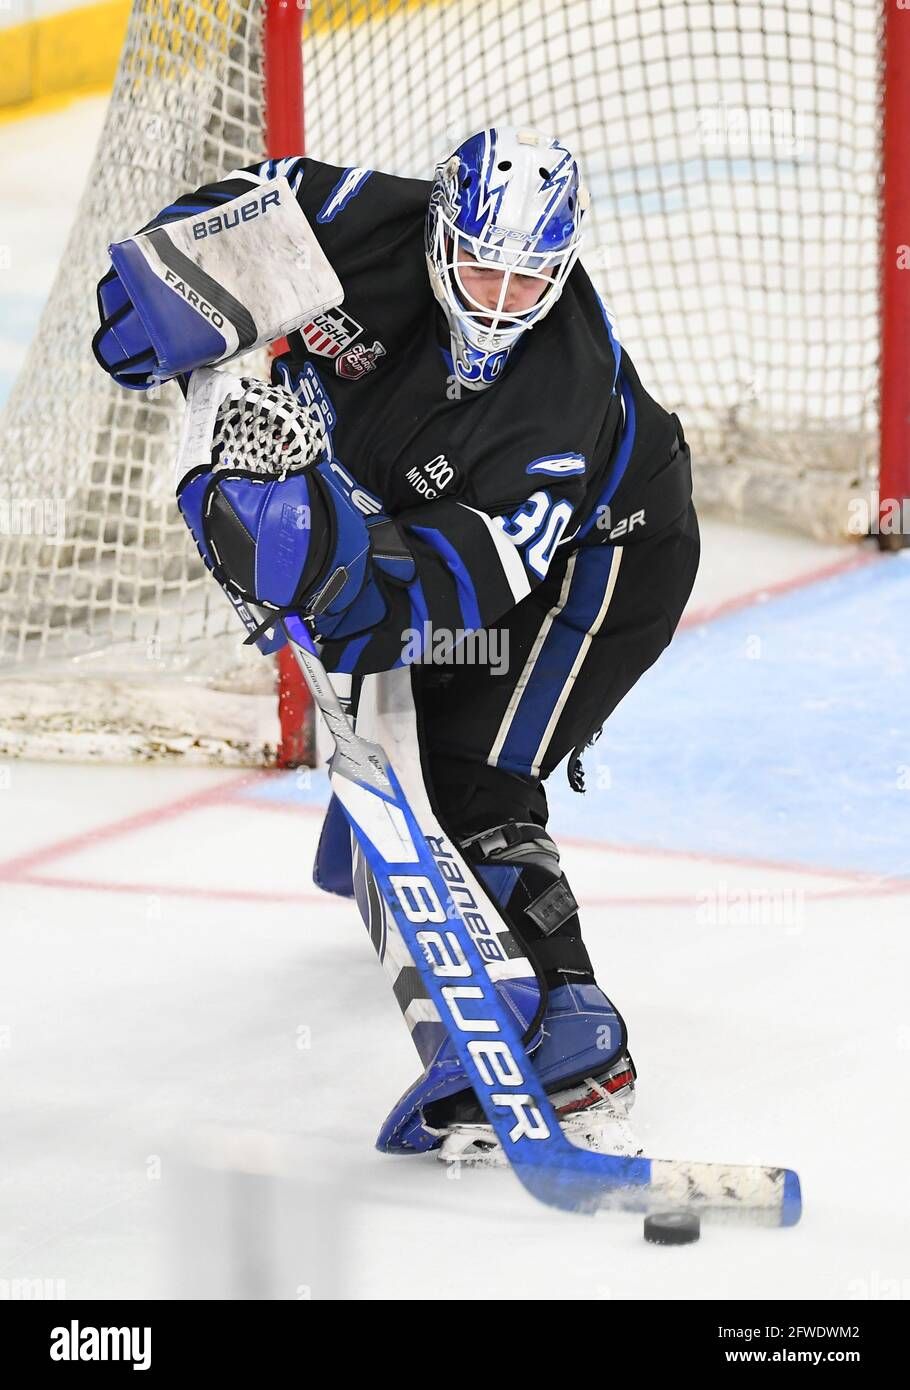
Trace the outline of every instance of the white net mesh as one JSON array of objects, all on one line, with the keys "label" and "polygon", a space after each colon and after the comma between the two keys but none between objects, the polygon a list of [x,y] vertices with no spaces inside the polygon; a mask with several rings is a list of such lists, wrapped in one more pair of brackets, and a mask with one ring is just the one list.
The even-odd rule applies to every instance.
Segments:
[{"label": "white net mesh", "polygon": [[[878,318],[880,0],[538,0],[316,0],[303,28],[307,148],[317,159],[424,176],[465,133],[502,119],[550,130],[577,150],[594,198],[583,259],[618,318],[620,332],[648,387],[682,418],[693,446],[698,498],[750,518],[779,520],[818,536],[845,532],[849,493],[872,485],[876,466]],[[75,670],[135,670],[137,686],[164,672],[203,670],[216,678],[237,660],[236,619],[201,569],[174,506],[170,466],[181,407],[175,387],[153,401],[111,386],[91,360],[95,282],[105,266],[107,241],[128,233],[173,195],[263,154],[262,0],[137,0],[99,154],[34,347],[0,424],[0,496],[12,534],[0,535],[0,641],[5,661],[60,673],[68,689]],[[19,747],[31,696],[19,680],[18,715],[0,693],[0,750]],[[53,747],[100,722],[97,743],[104,745],[112,721],[80,701],[78,713],[64,712]],[[195,716],[174,745],[183,748],[212,735],[208,717]],[[268,665],[249,654],[249,679],[267,680]]]},{"label": "white net mesh", "polygon": [[682,418],[693,445],[699,499],[745,517],[779,521],[820,536],[845,533],[850,489],[868,486],[876,465],[880,0],[533,0],[455,0],[431,5],[392,0],[316,0],[303,30],[308,149],[328,161],[425,176],[441,153],[474,129],[497,120],[531,124],[557,135],[578,153],[594,198],[582,259],[618,319],[619,329],[646,386]]},{"label": "white net mesh", "polygon": [[258,379],[238,378],[218,408],[214,427],[212,456],[218,469],[239,468],[268,476],[283,477],[290,471],[301,470],[325,456],[327,440],[323,416],[315,406],[307,407],[291,392],[282,387],[268,384]]},{"label": "white net mesh", "polygon": [[[94,363],[89,345],[96,325],[95,284],[107,266],[106,245],[131,232],[174,196],[263,155],[265,142],[262,62],[263,0],[137,0],[92,170],[39,329],[0,422],[0,499],[6,524],[0,537],[0,645],[6,679],[0,683],[0,751],[153,756],[176,752],[240,761],[271,757],[277,729],[273,718],[263,744],[262,709],[237,699],[237,690],[250,689],[270,700],[274,673],[258,654],[242,648],[243,632],[223,595],[206,575],[174,502],[173,465],[184,402],[176,384],[149,395],[124,391],[110,382]],[[201,707],[192,693],[220,683],[231,690]]]}]

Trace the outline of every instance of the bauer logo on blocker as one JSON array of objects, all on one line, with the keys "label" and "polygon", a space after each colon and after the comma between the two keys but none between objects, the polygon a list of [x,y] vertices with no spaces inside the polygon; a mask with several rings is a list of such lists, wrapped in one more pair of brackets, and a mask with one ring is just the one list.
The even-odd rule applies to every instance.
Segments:
[{"label": "bauer logo on blocker", "polygon": [[261,215],[265,215],[271,205],[280,204],[280,193],[274,190],[220,215],[212,216],[193,224],[192,229],[194,239],[199,240],[234,228],[241,222],[248,222]]}]

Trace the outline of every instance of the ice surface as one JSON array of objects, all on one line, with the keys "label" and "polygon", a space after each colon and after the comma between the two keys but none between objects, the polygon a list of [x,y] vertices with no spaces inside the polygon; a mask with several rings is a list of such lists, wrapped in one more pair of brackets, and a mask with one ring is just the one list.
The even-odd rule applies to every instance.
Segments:
[{"label": "ice surface", "polygon": [[[700,1245],[671,1255],[642,1243],[638,1217],[565,1217],[538,1207],[506,1172],[467,1172],[454,1180],[433,1160],[382,1157],[371,1147],[386,1110],[417,1073],[413,1052],[353,907],[316,892],[308,876],[325,784],[320,773],[301,789],[294,774],[262,774],[247,782],[224,773],[22,765],[5,770],[0,1061],[5,1180],[0,1188],[0,1279],[64,1281],[68,1297],[245,1294],[375,1297],[853,1297],[903,1275],[909,1231],[901,1195],[908,1136],[904,1094],[910,1037],[905,1004],[907,880],[871,898],[853,871],[750,863],[746,845],[737,858],[624,849],[621,821],[638,806],[634,791],[589,792],[587,836],[567,835],[564,854],[599,977],[625,1012],[640,1078],[636,1125],[648,1151],[656,1155],[793,1164],[803,1175],[807,1214],[792,1232],[705,1227]],[[569,823],[568,792],[557,792],[553,826]],[[751,895],[747,921],[736,923],[737,894]],[[597,840],[610,798],[609,849]]]},{"label": "ice surface", "polygon": [[[903,1287],[909,1229],[901,1194],[909,1137],[904,1095],[910,1042],[905,999],[908,894],[906,726],[895,684],[909,663],[900,625],[910,591],[910,563],[872,556],[868,566],[686,629],[620,709],[587,759],[589,792],[578,799],[557,772],[551,784],[553,819],[599,978],[625,1013],[640,1077],[636,1127],[652,1155],[792,1164],[803,1177],[807,1214],[792,1232],[705,1227],[700,1244],[672,1254],[642,1243],[637,1217],[562,1217],[534,1205],[507,1172],[467,1172],[455,1180],[430,1159],[389,1159],[371,1147],[386,1110],[417,1072],[411,1047],[352,905],[317,893],[309,873],[326,785],[322,773],[235,775],[187,769],[10,765],[4,769],[0,1066],[5,1179],[0,1190],[0,1279],[63,1281],[70,1296],[191,1294],[375,1297],[869,1297]],[[718,600],[709,554],[727,539],[708,525],[705,602]],[[740,648],[757,634],[765,646],[748,659]],[[756,568],[770,572],[768,540]]]}]

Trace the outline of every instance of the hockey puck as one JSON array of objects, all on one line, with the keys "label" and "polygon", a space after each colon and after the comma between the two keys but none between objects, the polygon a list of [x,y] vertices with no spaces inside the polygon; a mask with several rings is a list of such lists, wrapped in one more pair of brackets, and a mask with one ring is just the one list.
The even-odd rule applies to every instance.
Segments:
[{"label": "hockey puck", "polygon": [[644,1222],[644,1238],[647,1242],[665,1245],[682,1245],[692,1243],[700,1238],[700,1220],[697,1214],[689,1211],[673,1211],[647,1216]]}]

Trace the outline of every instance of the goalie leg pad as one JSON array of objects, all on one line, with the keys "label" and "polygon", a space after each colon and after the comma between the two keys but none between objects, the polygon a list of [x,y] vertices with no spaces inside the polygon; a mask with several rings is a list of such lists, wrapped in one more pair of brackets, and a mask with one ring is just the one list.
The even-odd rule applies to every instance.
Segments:
[{"label": "goalie leg pad", "polygon": [[[455,1101],[458,1096],[464,1094],[468,1083],[464,1068],[441,1024],[436,1023],[436,1035],[443,1037],[421,1075],[397,1102],[382,1125],[376,1144],[379,1151],[403,1154],[426,1152],[439,1146],[442,1136],[439,1130],[428,1125],[425,1117],[426,1107],[433,1102]],[[529,1051],[540,1042],[542,1035],[536,1023],[539,1013],[541,995],[538,982],[530,978],[497,981],[496,988],[501,1000],[525,1035],[534,1027],[534,1035],[527,1046]]]},{"label": "goalie leg pad", "polygon": [[[548,1092],[564,1092],[592,1077],[603,1077],[621,1064],[622,1075],[634,1080],[634,1070],[626,1052],[626,1026],[612,1003],[596,984],[567,985],[550,991],[542,1028],[527,1047],[538,1076]],[[483,1112],[467,1082],[466,1073],[447,1039],[418,1078],[397,1102],[383,1124],[375,1146],[383,1152],[405,1154],[437,1149],[453,1124],[482,1122]],[[507,1003],[516,996],[510,981],[496,987]]]},{"label": "goalie leg pad", "polygon": [[[475,768],[459,760],[433,759],[433,789],[446,815],[446,827],[502,913],[535,971],[535,985],[541,992],[532,1035],[524,1042],[545,1089],[562,1091],[589,1076],[603,1077],[626,1055],[626,1025],[610,1000],[596,985],[578,923],[577,904],[560,867],[557,847],[539,821],[530,821],[529,814],[546,814],[540,786],[490,767]],[[424,1152],[439,1147],[453,1123],[470,1122],[483,1115],[450,1043],[445,1040],[428,1062],[424,1072],[396,1104],[381,1129],[376,1145],[383,1151],[401,1153]],[[493,806],[513,811],[516,819],[497,821],[487,813]],[[501,996],[525,982],[497,984]],[[540,1007],[545,1010],[540,1028]]]},{"label": "goalie leg pad", "polygon": [[320,833],[313,869],[313,880],[317,887],[328,893],[349,898],[354,898],[351,834],[349,825],[336,796],[331,796]]}]

